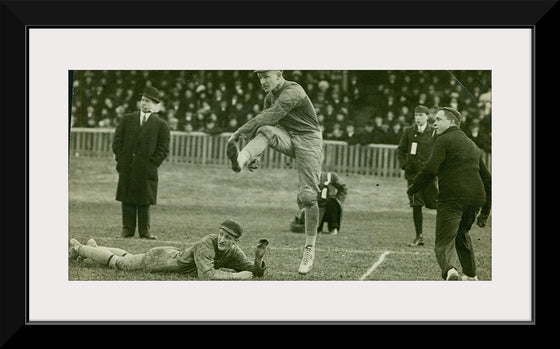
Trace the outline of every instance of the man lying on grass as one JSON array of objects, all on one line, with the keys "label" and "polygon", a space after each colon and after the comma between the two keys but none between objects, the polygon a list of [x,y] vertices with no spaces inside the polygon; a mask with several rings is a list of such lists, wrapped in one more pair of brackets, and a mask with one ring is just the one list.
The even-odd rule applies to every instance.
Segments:
[{"label": "man lying on grass", "polygon": [[261,239],[256,247],[254,263],[248,259],[245,254],[237,244],[243,232],[241,225],[232,219],[227,219],[221,223],[218,233],[207,235],[192,246],[185,249],[169,246],[155,247],[144,253],[136,254],[131,254],[122,249],[102,246],[98,246],[95,240],[91,239],[84,245],[74,238],[69,240],[69,260],[75,260],[79,257],[88,258],[96,263],[113,269],[130,271],[135,270],[142,270],[150,272],[174,272],[195,275],[202,279],[215,280],[246,280],[264,275],[265,266],[264,257],[268,243],[267,239]]}]

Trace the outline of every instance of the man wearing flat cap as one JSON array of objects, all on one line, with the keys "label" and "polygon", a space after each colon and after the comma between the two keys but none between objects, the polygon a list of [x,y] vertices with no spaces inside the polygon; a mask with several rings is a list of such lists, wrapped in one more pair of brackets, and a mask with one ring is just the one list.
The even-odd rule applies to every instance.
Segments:
[{"label": "man wearing flat cap", "polygon": [[[431,153],[433,140],[435,131],[428,122],[430,112],[427,107],[420,105],[415,108],[414,113],[415,122],[412,126],[405,127],[397,149],[400,166],[404,171],[406,181],[407,185],[411,185],[414,178],[420,171],[428,159]],[[412,246],[424,246],[423,229],[423,218],[422,207],[424,206],[429,209],[436,209],[437,192],[436,179],[434,178],[426,187],[423,191],[418,192],[413,195],[408,195],[409,204],[412,208],[415,237],[413,241],[407,245]]]},{"label": "man wearing flat cap", "polygon": [[119,248],[98,246],[95,240],[91,239],[84,245],[74,238],[69,240],[69,260],[76,260],[80,257],[84,259],[88,259],[100,265],[117,270],[132,271],[140,270],[148,272],[167,272],[188,274],[205,280],[245,280],[263,276],[266,268],[264,257],[269,241],[261,238],[256,247],[254,261],[250,261],[238,246],[238,242],[243,232],[243,228],[237,221],[228,218],[221,223],[217,233],[207,235],[190,247],[183,249],[172,246],[162,246],[152,248],[145,253],[133,254]]},{"label": "man wearing flat cap", "polygon": [[167,122],[159,118],[155,111],[161,100],[161,94],[155,87],[146,87],[140,99],[140,110],[129,114],[125,114],[115,130],[112,147],[117,164],[116,168],[119,176],[116,194],[116,200],[122,202],[122,237],[133,237],[138,226],[139,238],[150,239],[155,239],[150,230],[151,219],[150,214],[150,205],[157,204],[158,174],[158,168],[167,157],[169,153],[170,133]]},{"label": "man wearing flat cap", "polygon": [[[265,150],[269,147],[294,159],[299,178],[297,203],[301,203],[305,212],[305,234],[306,238],[301,262],[297,271],[301,274],[307,274],[313,266],[319,216],[318,198],[320,193],[319,185],[321,168],[323,160],[322,134],[318,118],[314,106],[304,90],[298,83],[283,79],[283,70],[254,70],[266,94],[263,111],[237,129],[228,141],[227,150],[227,156],[231,162],[233,172],[240,172],[244,167],[252,171],[255,167],[255,162]],[[237,143],[241,137],[248,142],[240,152]]]},{"label": "man wearing flat cap", "polygon": [[[459,128],[462,115],[453,107],[443,107],[437,112],[433,126],[437,134],[433,144],[432,152],[428,160],[409,188],[407,193],[411,195],[421,191],[437,176],[438,180],[439,194],[437,206],[435,240],[435,254],[444,280],[477,280],[476,267],[474,248],[469,232],[474,222],[481,227],[485,226],[490,213],[491,205],[491,175],[482,158],[482,152],[474,142]],[[462,269],[463,276],[459,276],[455,259],[455,251]]]}]

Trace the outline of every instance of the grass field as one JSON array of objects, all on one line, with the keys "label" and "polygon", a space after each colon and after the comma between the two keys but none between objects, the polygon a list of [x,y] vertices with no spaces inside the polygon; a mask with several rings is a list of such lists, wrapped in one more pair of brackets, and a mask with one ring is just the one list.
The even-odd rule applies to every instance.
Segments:
[{"label": "grass field", "polygon": [[[101,245],[122,248],[132,253],[142,253],[152,247],[166,245],[186,247],[208,234],[217,232],[219,223],[226,217],[236,218],[245,227],[245,233],[238,245],[252,258],[254,246],[260,238],[266,237],[271,242],[266,257],[268,268],[263,280],[441,280],[440,271],[433,252],[435,211],[424,209],[424,228],[425,246],[413,248],[405,246],[414,236],[411,211],[406,195],[406,181],[402,179],[389,179],[370,176],[340,174],[349,188],[340,234],[333,236],[324,233],[318,236],[314,268],[308,275],[302,276],[297,273],[305,237],[301,234],[289,232],[289,222],[297,212],[296,198],[297,176],[295,170],[260,169],[254,172],[233,173],[229,167],[204,166],[185,164],[163,164],[159,172],[158,204],[151,207],[152,233],[158,240],[139,240],[137,234],[131,239],[120,238],[121,223],[120,202],[115,201],[117,178],[114,160],[108,159],[72,158],[69,165],[69,235],[84,243],[92,236]],[[194,278],[183,275],[115,271],[83,261],[69,261],[69,280],[188,280]],[[482,280],[491,280],[491,217],[485,229],[473,226],[471,234],[477,255],[478,277]]]}]

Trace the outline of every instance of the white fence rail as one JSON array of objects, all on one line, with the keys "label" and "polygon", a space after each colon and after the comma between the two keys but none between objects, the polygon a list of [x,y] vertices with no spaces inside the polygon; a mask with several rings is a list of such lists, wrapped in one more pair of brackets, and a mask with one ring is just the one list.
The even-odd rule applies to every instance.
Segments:
[{"label": "white fence rail", "polygon": [[[398,165],[397,145],[370,144],[365,146],[359,145],[349,145],[345,142],[324,140],[325,161],[323,170],[345,173],[372,175],[383,177],[403,177],[403,172]],[[166,161],[173,163],[208,164],[230,166],[226,154],[226,143],[230,134],[209,135],[201,132],[187,132],[171,131],[170,152]],[[93,157],[101,158],[114,156],[111,149],[114,129],[75,128],[71,129],[69,146],[70,156]],[[290,158],[269,148],[263,155],[260,167],[267,168],[292,168],[293,164]],[[486,154],[486,163],[491,169],[491,154]]]}]

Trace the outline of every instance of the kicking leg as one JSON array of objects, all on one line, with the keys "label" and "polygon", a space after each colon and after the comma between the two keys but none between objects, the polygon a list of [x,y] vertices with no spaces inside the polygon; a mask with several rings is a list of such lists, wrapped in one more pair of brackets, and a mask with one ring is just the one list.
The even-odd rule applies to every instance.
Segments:
[{"label": "kicking leg", "polygon": [[250,160],[258,157],[261,153],[265,151],[269,144],[269,140],[262,134],[258,133],[253,140],[250,141],[239,153],[237,157],[237,163],[240,170],[245,167]]},{"label": "kicking leg", "polygon": [[272,148],[293,158],[293,154],[291,148],[291,140],[289,134],[282,128],[271,126],[263,126],[258,129],[255,137],[244,146],[243,150],[239,151],[236,143],[232,142],[228,143],[227,148],[227,155],[232,163],[232,170],[235,172],[239,172],[245,167],[246,167],[250,160],[257,158],[261,154],[270,146]]}]

